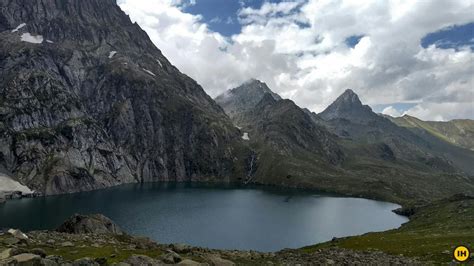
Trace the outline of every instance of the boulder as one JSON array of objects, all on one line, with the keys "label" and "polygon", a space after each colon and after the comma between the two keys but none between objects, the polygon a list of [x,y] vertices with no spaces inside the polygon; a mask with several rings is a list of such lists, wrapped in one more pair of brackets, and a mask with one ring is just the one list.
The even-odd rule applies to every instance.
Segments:
[{"label": "boulder", "polygon": [[42,259],[41,262],[41,266],[57,266],[62,265],[58,263],[53,260],[47,259]]},{"label": "boulder", "polygon": [[40,256],[40,257],[45,258],[47,254],[46,253],[43,249],[39,248],[35,248],[31,250],[30,253]]},{"label": "boulder", "polygon": [[235,263],[229,260],[223,259],[216,255],[215,256],[211,256],[207,258],[209,259],[211,265],[216,266],[234,266],[235,264]]},{"label": "boulder", "polygon": [[71,264],[74,266],[99,266],[99,264],[93,259],[86,257],[84,258],[83,258],[76,260]]},{"label": "boulder", "polygon": [[52,261],[58,264],[63,264],[64,260],[63,257],[56,255],[50,255],[45,258],[46,259]]},{"label": "boulder", "polygon": [[3,243],[7,245],[15,245],[20,243],[21,241],[21,240],[14,237],[8,237],[10,238],[6,238],[2,240]]},{"label": "boulder", "polygon": [[32,252],[28,252],[26,249],[22,248],[12,248],[10,252],[10,256],[13,256],[26,253],[30,253],[35,254]]},{"label": "boulder", "polygon": [[15,229],[9,229],[8,232],[10,234],[14,237],[21,240],[27,240],[28,238],[28,236],[19,230]]},{"label": "boulder", "polygon": [[74,245],[72,242],[68,241],[61,243],[61,246],[64,247],[73,247]]},{"label": "boulder", "polygon": [[178,253],[189,253],[191,251],[192,247],[190,245],[178,243],[174,243],[176,244],[171,244],[170,247],[172,250]]},{"label": "boulder", "polygon": [[208,264],[203,264],[192,260],[186,259],[184,260],[183,260],[176,265],[187,266],[197,266],[206,265]]},{"label": "boulder", "polygon": [[167,251],[168,252],[161,256],[161,259],[164,263],[171,264],[179,263],[182,259],[180,255],[175,252],[171,250],[167,250]]},{"label": "boulder", "polygon": [[75,214],[63,223],[56,231],[64,233],[75,234],[107,234],[124,235],[123,231],[113,221],[101,214],[83,215]]},{"label": "boulder", "polygon": [[21,254],[11,257],[10,263],[7,263],[7,265],[41,265],[41,257],[37,255],[29,253],[25,253]]},{"label": "boulder", "polygon": [[125,261],[123,263],[134,266],[153,265],[158,265],[160,264],[159,261],[144,255],[133,255],[130,257]]}]

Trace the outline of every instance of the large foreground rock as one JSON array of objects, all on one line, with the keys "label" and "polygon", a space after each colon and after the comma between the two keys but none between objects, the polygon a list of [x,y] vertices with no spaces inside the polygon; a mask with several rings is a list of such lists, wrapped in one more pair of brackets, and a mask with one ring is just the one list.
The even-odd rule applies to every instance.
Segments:
[{"label": "large foreground rock", "polygon": [[111,234],[122,235],[124,234],[120,227],[113,222],[113,221],[101,214],[84,215],[76,214],[70,218],[63,223],[56,231],[65,233],[76,234]]}]

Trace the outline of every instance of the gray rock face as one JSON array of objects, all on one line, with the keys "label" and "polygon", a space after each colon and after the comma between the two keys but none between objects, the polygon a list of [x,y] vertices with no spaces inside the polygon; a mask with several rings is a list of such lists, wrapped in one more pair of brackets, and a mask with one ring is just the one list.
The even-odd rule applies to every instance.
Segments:
[{"label": "gray rock face", "polygon": [[240,127],[243,139],[254,151],[247,163],[250,167],[246,168],[247,175],[244,183],[276,184],[282,186],[307,186],[317,178],[308,179],[308,175],[304,171],[310,172],[312,176],[332,176],[338,173],[346,157],[338,142],[338,138],[317,122],[310,111],[302,109],[290,100],[283,99],[271,91],[265,84],[258,81],[253,81],[231,90],[215,99],[231,118],[234,124]]},{"label": "gray rock face", "polygon": [[250,129],[253,136],[262,142],[264,142],[281,155],[296,156],[308,151],[314,157],[318,157],[331,164],[335,165],[341,163],[344,159],[344,155],[337,143],[337,138],[328,132],[325,128],[318,125],[312,120],[310,116],[290,100],[276,100],[269,94],[265,94],[261,101],[250,111],[243,113],[237,121],[241,124]]},{"label": "gray rock face", "polygon": [[277,94],[270,90],[266,84],[256,79],[252,79],[238,87],[230,90],[218,96],[215,100],[225,111],[231,118],[233,118],[240,113],[248,111],[255,107],[263,98],[265,94],[269,94],[276,100],[281,100],[281,97]]},{"label": "gray rock face", "polygon": [[64,233],[77,234],[109,234],[122,235],[124,234],[120,227],[113,222],[113,221],[101,214],[83,215],[75,214],[70,218],[63,223],[56,231]]},{"label": "gray rock face", "polygon": [[336,99],[328,108],[318,115],[324,120],[319,122],[319,124],[326,126],[329,130],[353,143],[351,147],[358,146],[363,148],[356,151],[360,156],[366,156],[370,158],[385,161],[403,163],[407,168],[417,164],[419,169],[424,168],[428,171],[447,173],[456,173],[463,172],[473,175],[474,169],[471,164],[466,162],[474,160],[474,153],[471,151],[465,151],[439,140],[426,138],[411,131],[406,128],[397,125],[385,116],[374,113],[369,106],[362,104],[357,95],[351,90],[346,90],[343,94]]},{"label": "gray rock face", "polygon": [[[358,96],[350,89],[345,92],[321,114],[316,114],[306,109],[302,109],[290,100],[278,100],[269,93],[262,93],[260,89],[245,84],[227,93],[226,101],[217,100],[236,125],[241,127],[242,138],[250,136],[246,143],[255,150],[255,160],[250,160],[246,182],[251,182],[284,186],[305,187],[312,187],[356,195],[372,195],[386,197],[402,194],[406,197],[429,197],[461,191],[465,192],[472,188],[472,180],[468,178],[460,178],[459,185],[450,181],[453,176],[463,176],[463,172],[472,173],[472,165],[465,162],[474,160],[474,153],[468,151],[460,152],[435,142],[427,141],[406,129],[398,126],[383,116],[373,112],[369,106],[363,105]],[[255,104],[242,104],[240,99],[247,99],[232,91],[242,92],[244,89],[258,92],[246,92],[241,95],[253,95],[254,99],[261,99]]]},{"label": "gray rock face", "polygon": [[[241,145],[240,135],[221,109],[203,90],[198,84],[175,68],[152,43],[147,35],[123,13],[113,0],[71,0],[65,1],[43,0],[0,0],[0,112],[0,164],[14,174],[17,179],[32,189],[48,194],[55,194],[103,188],[124,183],[169,180],[176,181],[218,179],[228,182],[240,174],[234,171],[234,165],[245,162],[236,155],[235,149]],[[35,36],[43,42],[33,43],[26,36]]]},{"label": "gray rock face", "polygon": [[325,120],[340,119],[346,119],[354,121],[355,120],[360,122],[365,121],[369,121],[376,118],[376,114],[372,112],[372,109],[368,106],[362,104],[357,94],[355,94],[353,90],[348,89],[341,95],[329,106],[321,113],[318,115]]},{"label": "gray rock face", "polygon": [[260,81],[253,79],[236,88],[230,90],[216,98],[216,102],[220,105],[231,118],[235,125],[243,127],[244,131],[248,131],[256,138],[252,138],[252,142],[259,142],[264,143],[279,154],[287,156],[294,156],[299,155],[303,152],[309,152],[313,156],[320,157],[331,164],[338,164],[342,162],[344,155],[341,149],[337,145],[335,136],[331,134],[323,127],[314,122],[309,111],[300,108],[290,100],[284,100],[277,94],[270,90],[266,84]]}]

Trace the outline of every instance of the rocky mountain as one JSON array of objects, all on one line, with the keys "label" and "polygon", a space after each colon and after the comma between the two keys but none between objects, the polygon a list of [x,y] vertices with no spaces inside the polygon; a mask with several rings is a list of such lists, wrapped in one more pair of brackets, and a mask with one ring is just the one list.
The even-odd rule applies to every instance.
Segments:
[{"label": "rocky mountain", "polygon": [[[398,201],[410,198],[425,198],[440,197],[474,188],[474,181],[469,176],[473,170],[468,161],[474,158],[474,153],[452,146],[444,147],[433,141],[423,138],[407,129],[397,125],[387,118],[373,112],[369,106],[363,105],[356,93],[348,89],[320,114],[299,107],[291,101],[275,97],[273,93],[262,93],[258,86],[249,86],[244,84],[223,95],[230,95],[224,103],[218,101],[234,123],[240,127],[250,148],[255,150],[254,173],[247,181],[266,184],[300,187],[311,187],[353,195],[384,198]],[[239,110],[242,95],[252,95],[254,104],[247,104]],[[232,91],[241,91],[237,97]],[[460,184],[452,184],[455,180]]]},{"label": "rocky mountain", "polygon": [[433,138],[429,139],[413,132],[405,127],[401,127],[385,116],[374,113],[369,106],[363,105],[356,94],[351,90],[347,90],[333,102],[328,108],[318,115],[323,119],[322,124],[350,144],[345,146],[350,148],[354,154],[358,154],[359,157],[388,160],[402,163],[419,169],[425,167],[426,171],[457,172],[463,172],[473,176],[474,168],[468,161],[474,158],[474,153],[469,152],[450,145],[445,145],[438,140]]},{"label": "rocky mountain", "polygon": [[237,121],[244,128],[249,130],[251,136],[255,136],[255,141],[261,141],[272,147],[279,154],[291,156],[301,156],[302,153],[311,152],[313,157],[320,157],[329,163],[335,165],[341,163],[344,157],[342,151],[338,146],[336,142],[336,136],[328,132],[322,127],[314,123],[309,115],[307,114],[293,102],[290,100],[277,100],[270,94],[266,93],[258,104],[254,108],[249,111],[244,113]]},{"label": "rocky mountain", "polygon": [[402,127],[404,127],[421,136],[429,134],[447,142],[467,149],[474,150],[474,121],[467,119],[458,119],[445,122],[429,121],[423,121],[415,117],[404,115],[404,116],[395,118],[387,117],[396,124]]},{"label": "rocky mountain", "polygon": [[219,96],[216,100],[231,118],[234,124],[241,128],[247,143],[255,152],[255,157],[253,171],[249,173],[246,182],[268,183],[286,186],[294,186],[292,177],[304,169],[304,165],[319,166],[319,174],[326,174],[337,170],[338,166],[344,161],[344,154],[337,142],[337,137],[322,126],[315,123],[308,111],[300,108],[291,100],[283,99],[269,89],[265,83],[257,80],[252,80]]},{"label": "rocky mountain", "polygon": [[348,89],[341,95],[319,115],[322,119],[326,120],[343,119],[352,120],[350,121],[366,124],[370,123],[372,121],[377,119],[377,116],[368,105],[363,105],[360,100],[357,94],[351,89]]},{"label": "rocky mountain", "polygon": [[166,180],[233,180],[242,175],[245,167],[245,148],[239,131],[219,107],[195,81],[183,74],[168,61],[139,26],[131,22],[127,15],[118,7],[115,0],[0,0],[0,96],[0,164],[4,174],[39,192],[53,194],[102,188],[124,183]]},{"label": "rocky mountain", "polygon": [[230,90],[222,94],[215,98],[215,100],[225,111],[228,115],[232,118],[242,112],[248,111],[257,105],[266,93],[270,95],[276,100],[280,100],[281,98],[279,95],[270,90],[266,84],[260,81],[255,79],[251,79],[240,86],[236,88]]}]

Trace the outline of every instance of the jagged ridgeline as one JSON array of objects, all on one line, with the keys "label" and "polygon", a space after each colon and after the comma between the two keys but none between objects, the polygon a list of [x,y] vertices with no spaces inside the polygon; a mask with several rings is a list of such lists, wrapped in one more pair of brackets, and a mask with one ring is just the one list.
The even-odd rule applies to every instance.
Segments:
[{"label": "jagged ridgeline", "polygon": [[216,180],[231,181],[244,175],[248,153],[242,142],[241,135],[221,109],[195,81],[182,73],[168,61],[140,27],[132,22],[113,0],[0,0],[0,172],[20,181],[36,191],[53,194],[102,188],[123,183],[165,180]]},{"label": "jagged ridgeline", "polygon": [[[451,144],[440,137],[443,133],[443,125],[438,126],[437,135],[429,135],[433,130],[425,132],[410,130],[403,126],[399,126],[383,115],[377,114],[367,105],[363,105],[356,93],[348,89],[320,114],[299,107],[291,100],[283,99],[269,89],[266,84],[256,80],[250,81],[217,97],[216,102],[220,104],[236,125],[242,128],[247,144],[256,151],[258,160],[253,182],[284,186],[324,189],[351,195],[382,198],[399,202],[405,202],[413,200],[429,200],[460,192],[469,193],[474,189],[473,175],[474,168],[470,162],[474,161],[474,151]],[[469,121],[463,121],[459,130],[450,132],[451,136],[455,135],[461,144],[469,143],[466,139],[469,135]]]}]

